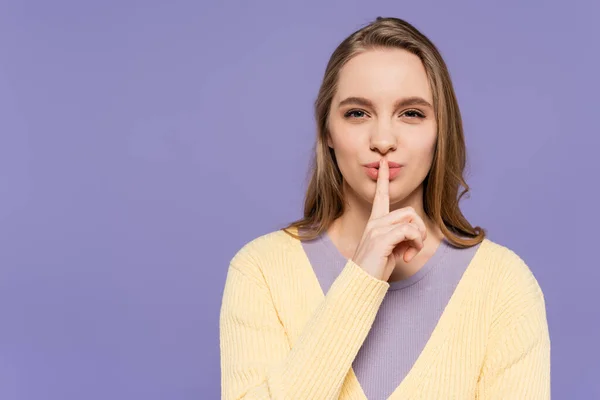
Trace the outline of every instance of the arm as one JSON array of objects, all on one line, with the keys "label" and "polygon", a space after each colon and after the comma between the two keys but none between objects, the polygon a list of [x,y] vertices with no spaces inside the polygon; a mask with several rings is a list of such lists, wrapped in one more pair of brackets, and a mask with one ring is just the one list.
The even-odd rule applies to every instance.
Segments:
[{"label": "arm", "polygon": [[254,259],[232,261],[225,284],[220,317],[221,376],[222,400],[253,399],[332,399],[337,397],[354,359],[366,337],[389,286],[387,282],[374,278],[350,260],[329,290],[323,301],[305,325],[299,338],[292,348],[271,298],[271,293]]},{"label": "arm", "polygon": [[518,258],[513,267],[508,267],[509,273],[498,298],[494,321],[491,327],[487,354],[478,385],[478,399],[511,399],[550,400],[550,341],[543,293],[527,266]]}]

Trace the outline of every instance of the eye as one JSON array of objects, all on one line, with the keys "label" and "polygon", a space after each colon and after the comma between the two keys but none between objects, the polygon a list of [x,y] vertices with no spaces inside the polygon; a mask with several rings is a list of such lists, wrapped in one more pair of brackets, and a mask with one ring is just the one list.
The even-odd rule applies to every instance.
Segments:
[{"label": "eye", "polygon": [[422,119],[426,117],[425,116],[424,114],[417,110],[408,110],[403,113],[403,115],[405,115],[411,119],[418,118]]},{"label": "eye", "polygon": [[350,110],[344,114],[344,118],[358,119],[362,118],[367,115],[366,114],[364,111],[360,110]]}]

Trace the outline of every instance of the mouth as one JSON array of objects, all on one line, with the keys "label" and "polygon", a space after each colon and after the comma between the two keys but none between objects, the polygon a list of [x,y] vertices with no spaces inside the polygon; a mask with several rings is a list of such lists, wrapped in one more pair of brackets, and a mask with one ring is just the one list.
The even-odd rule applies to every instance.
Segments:
[{"label": "mouth", "polygon": [[[377,180],[379,176],[379,170],[378,166],[374,167],[371,167],[365,166],[365,170],[368,177],[375,181],[377,181]],[[404,169],[404,167],[399,165],[400,166],[393,166],[395,167],[390,166],[389,171],[389,179],[392,180],[398,176],[400,175],[400,174]]]},{"label": "mouth", "polygon": [[[389,169],[396,168],[400,168],[404,165],[395,162],[389,161],[388,162],[387,161]],[[363,165],[367,168],[372,168],[379,169],[379,161],[375,162],[369,163]]]}]

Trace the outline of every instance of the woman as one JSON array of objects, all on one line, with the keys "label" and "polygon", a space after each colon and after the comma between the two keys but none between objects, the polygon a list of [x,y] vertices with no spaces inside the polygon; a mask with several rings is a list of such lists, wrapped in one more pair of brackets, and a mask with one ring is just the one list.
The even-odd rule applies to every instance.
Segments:
[{"label": "woman", "polygon": [[[332,54],[316,103],[318,130],[313,173],[305,201],[304,217],[281,230],[269,233],[247,243],[231,260],[221,306],[220,331],[223,399],[544,399],[550,398],[550,345],[543,293],[527,265],[511,250],[486,238],[483,229],[471,226],[459,209],[458,201],[469,189],[462,177],[465,161],[465,146],[460,113],[447,68],[435,46],[409,23],[396,18],[380,18],[346,38]],[[466,187],[459,197],[459,185]]]}]

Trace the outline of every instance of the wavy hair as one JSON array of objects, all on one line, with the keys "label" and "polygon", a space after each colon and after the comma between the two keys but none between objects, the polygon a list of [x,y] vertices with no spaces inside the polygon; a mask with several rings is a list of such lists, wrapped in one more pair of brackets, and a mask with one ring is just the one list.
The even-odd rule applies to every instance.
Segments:
[{"label": "wavy hair", "polygon": [[449,242],[460,248],[470,247],[482,242],[486,234],[484,229],[472,226],[459,209],[459,201],[470,189],[463,177],[466,161],[466,149],[461,115],[448,69],[440,53],[434,44],[413,26],[402,19],[377,17],[374,21],[353,33],[341,42],[331,55],[314,105],[317,128],[317,135],[311,162],[310,177],[304,201],[303,217],[287,225],[283,230],[296,239],[305,240],[313,239],[329,228],[333,221],[344,213],[343,178],[336,161],[333,150],[327,145],[329,111],[335,92],[341,68],[356,55],[369,50],[382,48],[403,49],[419,57],[424,66],[432,92],[438,132],[436,146],[431,169],[424,180],[424,212],[442,231]]}]

